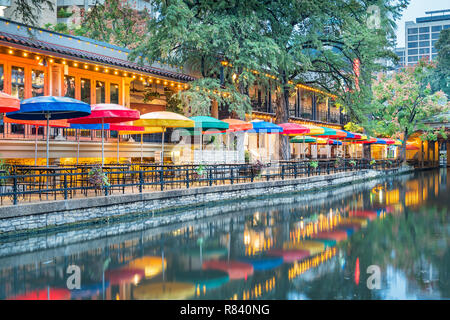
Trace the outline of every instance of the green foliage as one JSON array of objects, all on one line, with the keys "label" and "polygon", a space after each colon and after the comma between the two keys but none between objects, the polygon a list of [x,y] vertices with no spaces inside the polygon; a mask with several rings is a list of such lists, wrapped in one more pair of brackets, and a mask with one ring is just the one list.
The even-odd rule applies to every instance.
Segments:
[{"label": "green foliage", "polygon": [[345,126],[344,124],[344,129],[348,131],[355,132],[363,132],[363,127],[362,127],[359,125],[352,122],[348,122]]},{"label": "green foliage", "polygon": [[353,167],[356,166],[356,161],[352,160],[350,160],[349,163],[349,165]]},{"label": "green foliage", "polygon": [[371,115],[372,121],[368,124],[371,129],[378,133],[403,139],[405,142],[402,149],[403,157],[405,152],[406,141],[411,134],[419,130],[429,131],[433,129],[424,123],[427,119],[449,109],[449,105],[446,97],[443,92],[439,92],[433,93],[428,80],[430,76],[434,71],[434,65],[422,59],[418,64],[413,67],[406,68],[390,77],[383,77],[373,85],[374,99],[371,105],[372,110]]},{"label": "green foliage", "polygon": [[436,42],[435,47],[437,49],[438,53],[436,60],[437,62],[436,68],[431,77],[430,76],[430,81],[433,91],[443,91],[450,98],[450,29],[445,29],[440,32],[440,36],[438,41]]},{"label": "green foliage", "polygon": [[98,2],[87,12],[81,11],[81,26],[77,26],[72,32],[76,35],[84,36],[112,44],[133,49],[140,43],[147,32],[147,28],[150,17],[149,13],[145,10],[141,12],[135,9],[135,5],[123,0],[105,0],[103,4]]},{"label": "green foliage", "polygon": [[57,14],[57,17],[60,18],[67,18],[71,17],[73,13],[68,11],[63,8],[60,8],[60,9]]},{"label": "green foliage", "polygon": [[372,159],[374,160],[371,160],[369,164],[371,165],[375,165],[376,164],[376,160]]},{"label": "green foliage", "polygon": [[206,170],[204,166],[203,165],[199,165],[196,169],[196,172],[198,176],[204,176],[202,175],[206,174]]},{"label": "green foliage", "polygon": [[[7,165],[3,159],[0,159],[0,176],[8,176],[10,175],[11,167],[8,163]],[[6,180],[4,179],[0,179],[0,185],[4,185],[6,182]]]},{"label": "green foliage", "polygon": [[89,183],[93,185],[97,188],[105,187],[106,186],[110,186],[107,176],[103,171],[100,165],[94,167],[89,171],[88,175],[88,179]]},{"label": "green foliage", "polygon": [[313,168],[314,169],[316,169],[318,166],[319,165],[318,161],[310,161],[309,164],[309,166]]},{"label": "green foliage", "polygon": [[54,5],[55,1],[47,0],[13,0],[15,7],[14,6],[13,16],[20,21],[25,24],[31,25],[37,27],[39,19],[43,10],[47,9],[54,10]]}]

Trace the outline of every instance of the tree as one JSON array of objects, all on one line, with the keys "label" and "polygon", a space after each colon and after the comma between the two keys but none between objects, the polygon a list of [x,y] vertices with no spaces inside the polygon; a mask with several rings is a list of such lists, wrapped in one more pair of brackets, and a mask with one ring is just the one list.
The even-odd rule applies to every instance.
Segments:
[{"label": "tree", "polygon": [[[135,57],[147,58],[151,61],[163,61],[179,65],[190,65],[193,71],[205,78],[214,79],[216,92],[221,73],[219,60],[228,62],[219,86],[242,96],[247,95],[249,87],[256,83],[273,89],[276,93],[277,103],[275,108],[277,123],[288,122],[289,97],[294,91],[296,82],[311,84],[339,94],[351,114],[361,117],[360,104],[348,104],[357,98],[367,101],[372,72],[381,68],[375,59],[395,57],[387,48],[393,38],[392,23],[409,0],[394,1],[382,0],[344,1],[283,0],[247,1],[174,0],[169,1],[155,1],[157,16],[150,24],[149,32],[144,42],[136,50]],[[372,5],[378,5],[380,28],[373,31],[366,21],[371,17],[368,9]],[[283,159],[289,158],[289,149],[287,138],[283,136],[281,146],[281,155]],[[355,86],[356,71],[353,67],[355,59],[360,62],[359,83]],[[240,111],[248,109],[247,103],[236,105]],[[193,88],[201,87],[201,83],[194,83]],[[182,94],[189,95],[192,89]]]},{"label": "tree", "polygon": [[84,36],[131,49],[135,48],[142,40],[147,30],[147,26],[150,20],[150,15],[147,10],[139,11],[128,0],[105,0],[102,4],[97,0],[91,10],[86,12],[82,8],[80,12],[81,18],[81,24],[69,31],[69,33]]},{"label": "tree", "polygon": [[446,29],[441,31],[439,39],[436,43],[435,46],[438,52],[437,59],[437,65],[435,70],[431,78],[431,85],[433,90],[436,91],[442,90],[449,98],[450,96],[450,29]]},{"label": "tree", "polygon": [[54,1],[48,0],[15,0],[14,2],[15,8],[13,14],[16,18],[20,17],[21,22],[34,26],[37,26],[38,22],[39,14],[46,6],[51,10],[54,10]]},{"label": "tree", "polygon": [[423,121],[444,111],[448,110],[449,106],[445,94],[441,91],[433,93],[429,82],[427,81],[434,70],[434,64],[422,58],[415,66],[404,68],[399,72],[390,77],[384,76],[374,84],[373,89],[374,99],[371,105],[372,111],[372,120],[369,124],[369,129],[379,133],[391,136],[396,135],[403,139],[401,154],[401,158],[406,163],[406,143],[411,134],[419,130],[423,130],[427,132],[433,129],[423,123]]}]

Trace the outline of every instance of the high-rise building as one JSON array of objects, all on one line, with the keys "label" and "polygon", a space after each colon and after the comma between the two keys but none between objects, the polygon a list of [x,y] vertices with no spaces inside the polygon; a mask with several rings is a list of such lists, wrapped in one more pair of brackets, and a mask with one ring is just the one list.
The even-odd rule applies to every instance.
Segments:
[{"label": "high-rise building", "polygon": [[405,66],[406,64],[406,58],[405,47],[400,47],[395,49],[395,53],[399,58],[399,60],[395,68],[397,70]]},{"label": "high-rise building", "polygon": [[405,64],[410,65],[414,65],[421,59],[425,57],[431,60],[435,59],[437,55],[437,51],[435,47],[435,44],[439,38],[441,30],[450,28],[450,9],[445,10],[433,11],[424,12],[429,16],[423,17],[418,17],[415,22],[411,21],[407,21],[405,24]]}]

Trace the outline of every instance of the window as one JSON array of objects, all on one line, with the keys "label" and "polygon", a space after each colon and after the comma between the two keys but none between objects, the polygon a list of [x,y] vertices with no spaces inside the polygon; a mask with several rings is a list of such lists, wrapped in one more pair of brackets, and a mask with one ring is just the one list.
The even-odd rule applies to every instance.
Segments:
[{"label": "window", "polygon": [[3,91],[4,89],[4,65],[2,64],[0,64],[0,91]]},{"label": "window", "polygon": [[417,55],[418,53],[418,49],[412,49],[408,50],[408,55]]},{"label": "window", "polygon": [[434,46],[437,41],[438,40],[434,40],[433,42],[432,40],[432,46]]},{"label": "window", "polygon": [[442,27],[445,29],[449,29],[450,27],[450,25],[446,25]]},{"label": "window", "polygon": [[432,53],[438,53],[438,50],[437,49],[433,47],[432,49]]},{"label": "window", "polygon": [[101,103],[105,103],[105,82],[100,81],[96,81],[96,102],[97,104]]},{"label": "window", "polygon": [[110,84],[110,103],[117,104],[119,104],[119,87],[117,84],[111,83]]},{"label": "window", "polygon": [[432,26],[432,32],[438,32],[442,30],[442,26]]},{"label": "window", "polygon": [[416,56],[411,56],[409,57],[408,58],[408,62],[417,62],[418,61],[418,57]]},{"label": "window", "polygon": [[419,40],[428,40],[430,39],[430,35],[428,32],[427,34],[423,34],[419,35]]},{"label": "window", "polygon": [[11,70],[11,95],[21,100],[24,99],[25,95],[24,82],[24,69],[22,68],[13,66]]},{"label": "window", "polygon": [[418,32],[418,28],[412,28],[408,29],[408,34],[417,34]]},{"label": "window", "polygon": [[419,29],[419,33],[425,33],[429,32],[430,28],[428,27],[422,27],[420,28]]},{"label": "window", "polygon": [[66,97],[75,98],[75,77],[71,76],[64,76],[64,96]]},{"label": "window", "polygon": [[91,83],[90,79],[83,79],[82,77],[81,82],[81,101],[85,102],[86,103],[91,104]]},{"label": "window", "polygon": [[439,39],[440,33],[433,33],[432,35],[432,39],[435,39],[433,40],[438,39]]},{"label": "window", "polygon": [[428,47],[430,46],[430,42],[428,41],[420,41],[419,44],[420,47]]},{"label": "window", "polygon": [[409,36],[408,37],[408,41],[417,41],[418,40],[418,36],[416,35],[411,35]]},{"label": "window", "polygon": [[428,55],[422,55],[421,54],[420,59],[426,58],[424,59],[428,60],[430,59],[430,56]]},{"label": "window", "polygon": [[437,58],[437,54],[433,54],[432,57],[433,60]]},{"label": "window", "polygon": [[39,96],[43,96],[44,94],[44,86],[45,76],[43,71],[37,70],[32,70],[31,74],[32,76],[32,96],[34,97]]},{"label": "window", "polygon": [[410,42],[409,44],[408,42],[408,47],[411,48],[417,48],[418,46],[418,42]]},{"label": "window", "polygon": [[419,54],[429,54],[430,50],[429,48],[423,48],[419,49]]}]

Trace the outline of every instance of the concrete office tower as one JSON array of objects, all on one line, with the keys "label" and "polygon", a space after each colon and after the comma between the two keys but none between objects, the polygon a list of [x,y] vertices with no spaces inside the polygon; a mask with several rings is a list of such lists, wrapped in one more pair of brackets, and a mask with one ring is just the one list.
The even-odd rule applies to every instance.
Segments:
[{"label": "concrete office tower", "polygon": [[435,59],[437,55],[437,51],[435,47],[435,44],[439,38],[440,32],[442,30],[450,28],[450,9],[445,10],[424,12],[429,16],[416,18],[416,22],[410,21],[405,22],[405,61],[407,65],[413,65],[418,62],[421,58],[426,57],[431,60]]}]

